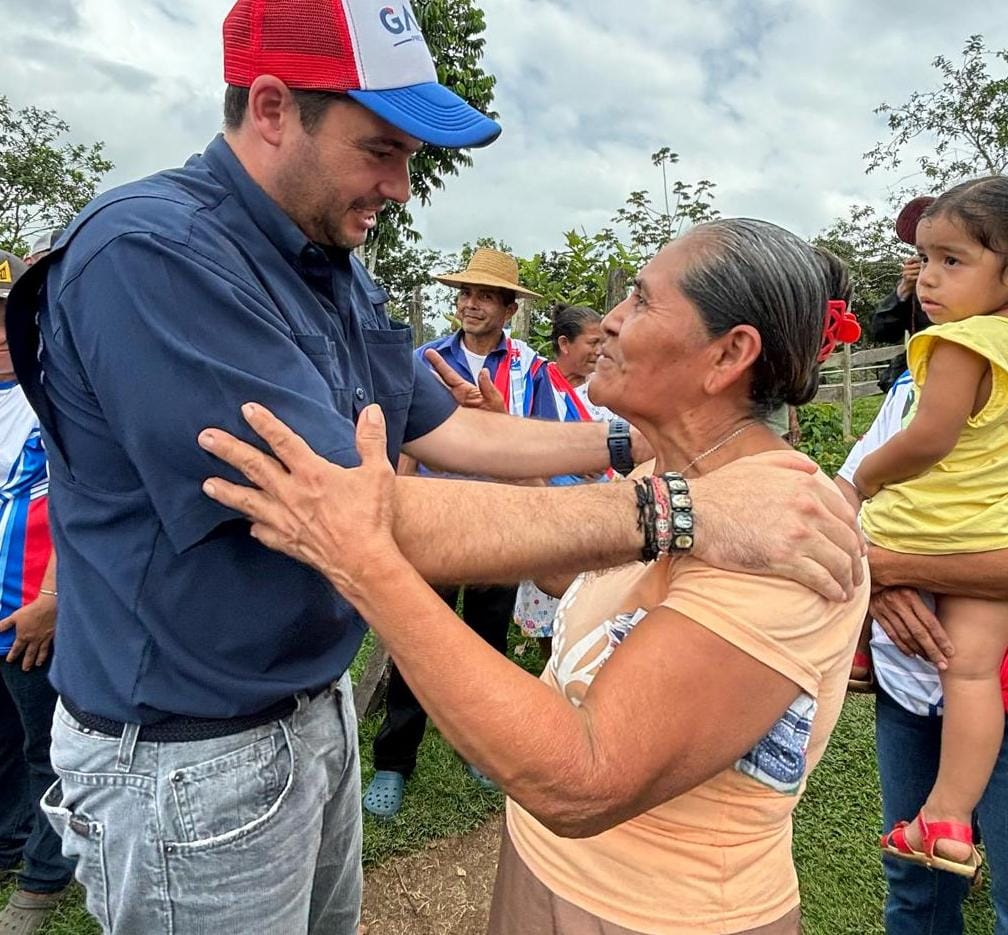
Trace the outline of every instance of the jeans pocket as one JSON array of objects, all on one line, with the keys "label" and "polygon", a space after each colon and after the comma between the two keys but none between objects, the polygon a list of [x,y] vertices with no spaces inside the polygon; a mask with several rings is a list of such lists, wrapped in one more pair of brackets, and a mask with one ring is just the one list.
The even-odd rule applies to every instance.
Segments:
[{"label": "jeans pocket", "polygon": [[208,846],[242,838],[267,822],[280,806],[293,781],[295,765],[286,725],[280,721],[280,728],[267,736],[204,761],[174,769],[167,775],[177,816],[177,826],[181,836],[174,846],[198,845]]},{"label": "jeans pocket", "polygon": [[43,811],[62,841],[62,852],[65,857],[76,860],[75,876],[85,888],[87,907],[106,931],[112,930],[108,908],[108,877],[105,853],[105,830],[103,824],[88,817],[85,813],[70,806],[64,793],[62,780],[58,779],[46,791],[40,803]]}]

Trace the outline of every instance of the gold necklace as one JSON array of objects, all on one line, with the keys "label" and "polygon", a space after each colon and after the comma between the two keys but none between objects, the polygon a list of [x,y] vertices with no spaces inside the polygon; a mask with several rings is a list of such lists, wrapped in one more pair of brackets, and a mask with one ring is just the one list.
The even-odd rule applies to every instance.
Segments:
[{"label": "gold necklace", "polygon": [[698,455],[685,466],[680,473],[684,475],[689,470],[698,462],[717,451],[729,442],[757,423],[753,420],[735,430],[723,438],[714,445]]}]

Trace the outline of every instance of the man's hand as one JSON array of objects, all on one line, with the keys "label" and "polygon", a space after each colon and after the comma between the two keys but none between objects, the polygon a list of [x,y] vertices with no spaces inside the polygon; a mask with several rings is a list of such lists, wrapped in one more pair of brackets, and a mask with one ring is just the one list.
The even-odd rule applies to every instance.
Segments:
[{"label": "man's hand", "polygon": [[6,657],[6,663],[14,663],[22,656],[22,670],[28,672],[34,667],[43,665],[48,657],[55,631],[56,617],[56,597],[40,594],[35,600],[24,606],[0,622],[0,633],[15,628],[15,640]]},{"label": "man's hand", "polygon": [[457,402],[465,408],[474,408],[503,413],[508,411],[501,394],[494,385],[486,368],[481,369],[478,379],[478,386],[467,381],[452,369],[436,350],[429,349],[424,354],[425,358],[431,365],[435,373],[450,391]]},{"label": "man's hand", "polygon": [[932,610],[924,602],[916,589],[904,587],[893,587],[879,590],[872,595],[868,610],[900,651],[909,656],[919,656],[929,660],[941,670],[947,669],[948,659],[956,651],[946,632]]},{"label": "man's hand", "polygon": [[902,266],[901,273],[901,277],[897,285],[896,290],[897,294],[901,301],[904,301],[915,292],[917,282],[921,267],[921,260],[919,256],[912,256],[905,260]]},{"label": "man's hand", "polygon": [[795,580],[834,601],[850,599],[865,576],[865,544],[857,525],[856,513],[833,485],[827,485],[812,476],[819,470],[811,460],[796,452],[781,451],[773,457],[741,458],[701,478],[690,481],[696,516],[695,554],[713,566],[750,573],[767,573]]}]

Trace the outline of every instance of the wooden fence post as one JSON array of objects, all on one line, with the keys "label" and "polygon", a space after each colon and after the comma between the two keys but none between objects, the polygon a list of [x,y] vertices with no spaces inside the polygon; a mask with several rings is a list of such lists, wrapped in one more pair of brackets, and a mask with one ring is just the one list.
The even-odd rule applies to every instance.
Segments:
[{"label": "wooden fence post", "polygon": [[511,337],[527,342],[529,337],[531,308],[532,299],[519,297],[517,302],[518,308],[511,320],[510,329]]},{"label": "wooden fence post", "polygon": [[853,402],[851,346],[844,343],[842,351],[842,427],[844,438],[850,437],[852,430],[852,408]]},{"label": "wooden fence post", "polygon": [[422,286],[416,286],[413,292],[409,315],[409,320],[412,331],[414,348],[419,347],[423,342],[423,311]]},{"label": "wooden fence post", "polygon": [[623,301],[627,296],[628,275],[624,269],[617,267],[612,267],[609,272],[607,279],[606,300],[606,308],[597,310],[604,314]]},{"label": "wooden fence post", "polygon": [[354,689],[354,704],[358,721],[378,712],[385,700],[390,674],[390,654],[379,638],[375,635],[373,648],[359,680]]}]

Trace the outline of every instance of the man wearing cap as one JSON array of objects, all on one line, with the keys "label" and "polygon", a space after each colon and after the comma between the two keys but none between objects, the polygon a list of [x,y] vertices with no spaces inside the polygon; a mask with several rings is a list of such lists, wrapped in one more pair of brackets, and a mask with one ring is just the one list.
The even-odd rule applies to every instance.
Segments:
[{"label": "man wearing cap", "polygon": [[[921,266],[920,258],[915,254],[903,260],[900,278],[893,292],[878,305],[871,318],[871,338],[878,343],[903,343],[908,332],[912,334],[928,327],[931,323],[921,308],[916,296],[916,284]],[[900,241],[912,247],[916,248],[916,227],[922,213],[936,199],[932,196],[920,196],[911,200],[902,208],[895,221],[896,234]],[[900,352],[879,375],[879,387],[886,393],[907,369],[906,352]]]},{"label": "man wearing cap", "polygon": [[[391,460],[402,450],[438,470],[508,477],[600,472],[610,463],[632,467],[629,434],[615,422],[607,445],[606,426],[516,419],[463,407],[413,358],[410,331],[387,318],[384,292],[353,255],[386,203],[409,198],[408,158],[424,143],[457,148],[490,143],[500,128],[441,85],[408,1],[391,7],[373,0],[238,0],[224,21],[225,131],[185,165],[100,195],[69,226],[52,252],[27,271],[8,301],[8,335],[17,376],[40,420],[49,458],[54,537],[59,555],[60,639],[50,675],[60,695],[53,722],[53,763],[58,776],[42,803],[86,889],[88,908],[108,933],[220,931],[353,934],[360,913],[361,812],[357,736],[348,669],[366,629],[360,617],[319,575],[257,544],[242,517],[203,495],[200,485],[221,467],[195,440],[210,423],[252,440],[239,409],[247,400],[264,403],[334,463],[357,465],[354,419],[371,402],[385,410]],[[484,504],[431,495],[429,479],[402,478],[396,494],[397,533],[416,566],[437,583],[518,580],[534,568],[553,571],[630,561],[643,547],[630,490],[556,491],[564,503],[540,505],[532,538],[521,510],[505,511],[479,549],[455,547]],[[697,555],[714,564],[767,568],[838,596],[851,590],[860,560],[851,514],[799,469],[742,466],[692,483]],[[503,571],[494,537],[527,538],[518,566]],[[765,530],[758,542],[740,534],[746,523]],[[515,488],[515,497],[552,493]]]},{"label": "man wearing cap", "polygon": [[[517,310],[517,297],[540,298],[538,294],[520,285],[515,257],[500,251],[481,247],[474,252],[465,270],[433,276],[435,280],[457,289],[455,313],[461,327],[453,334],[427,343],[415,352],[420,365],[427,365],[425,354],[429,349],[437,352],[448,366],[463,379],[477,385],[481,370],[485,369],[512,416],[558,419],[556,408],[545,365],[547,361],[525,343],[506,334],[505,327]],[[387,691],[385,717],[373,745],[375,774],[363,798],[364,809],[381,819],[391,819],[401,807],[406,779],[412,774],[427,723],[427,715],[393,662]],[[506,653],[509,628],[517,590],[517,585],[490,587],[467,586],[462,592],[462,615],[466,624],[501,653]],[[460,588],[448,588],[439,593],[454,610],[458,602]],[[483,786],[494,789],[493,782],[469,763],[466,770]],[[419,466],[420,475],[432,473],[423,465]]]},{"label": "man wearing cap", "polygon": [[[0,314],[0,529],[3,537],[0,552],[0,884],[13,877],[18,863],[17,888],[0,914],[0,932],[26,935],[39,929],[56,906],[72,876],[74,864],[60,854],[60,840],[41,811],[40,798],[56,778],[49,759],[50,729],[57,696],[48,679],[50,649],[56,622],[55,562],[47,515],[47,468],[37,419],[18,385],[7,346],[6,335]],[[15,282],[28,267],[13,254],[0,250],[0,313]]]},{"label": "man wearing cap", "polygon": [[63,227],[56,227],[45,232],[37,237],[24,261],[27,266],[32,265],[50,252],[52,248],[61,235],[64,229]]}]

